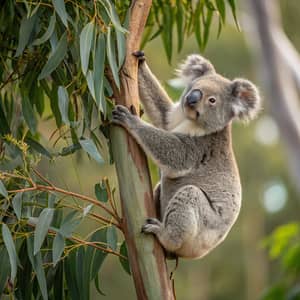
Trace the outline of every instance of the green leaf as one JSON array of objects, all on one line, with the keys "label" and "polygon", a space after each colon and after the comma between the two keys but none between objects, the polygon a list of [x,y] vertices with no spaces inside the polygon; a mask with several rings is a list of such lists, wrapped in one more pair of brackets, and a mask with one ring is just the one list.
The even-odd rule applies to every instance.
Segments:
[{"label": "green leaf", "polygon": [[93,204],[91,204],[87,205],[87,206],[83,208],[83,217],[87,217],[85,216],[90,212],[93,207]]},{"label": "green leaf", "polygon": [[2,101],[0,101],[0,135],[4,135],[10,133],[10,130],[9,125],[2,106]]},{"label": "green leaf", "polygon": [[54,13],[50,18],[49,25],[47,29],[43,35],[39,38],[36,39],[32,44],[32,45],[36,46],[40,45],[44,43],[50,38],[53,33],[55,27],[56,21],[56,17]]},{"label": "green leaf", "polygon": [[2,181],[0,179],[0,194],[6,198],[8,197],[8,193]]},{"label": "green leaf", "polygon": [[64,147],[60,153],[58,154],[61,156],[66,156],[72,154],[78,150],[82,148],[81,147],[79,143],[78,144],[74,144],[67,147]]},{"label": "green leaf", "polygon": [[108,200],[108,196],[107,191],[105,187],[102,183],[97,183],[94,188],[95,190],[95,194],[97,199],[102,202],[107,202]]},{"label": "green leaf", "polygon": [[25,139],[25,143],[27,144],[33,149],[37,152],[49,158],[50,160],[52,157],[52,156],[47,149],[44,148],[41,144],[29,137],[26,137]]},{"label": "green leaf", "polygon": [[12,205],[15,213],[19,221],[21,219],[22,207],[22,199],[23,193],[21,192],[19,193],[17,193],[14,197],[12,201]]},{"label": "green leaf", "polygon": [[52,254],[54,267],[57,264],[64,250],[65,246],[65,240],[63,236],[58,232],[57,232],[55,237],[53,241]]},{"label": "green leaf", "polygon": [[68,115],[69,105],[69,98],[68,93],[65,87],[63,86],[59,86],[58,89],[58,104],[62,119],[62,120],[65,124],[69,124],[70,123]]},{"label": "green leaf", "polygon": [[125,259],[121,257],[119,257],[119,260],[122,266],[126,272],[130,275],[131,275],[130,267],[129,263],[128,256],[127,248],[125,240],[124,240],[120,248],[120,254],[127,258],[128,259]]},{"label": "green leaf", "polygon": [[67,51],[67,32],[66,30],[60,39],[56,47],[49,57],[47,63],[46,63],[38,77],[38,81],[46,77],[52,73],[58,66],[61,63],[65,56]]},{"label": "green leaf", "polygon": [[206,14],[206,18],[204,26],[203,41],[203,48],[205,48],[207,44],[209,36],[210,29],[213,15],[213,11],[209,9],[208,9]]},{"label": "green leaf", "polygon": [[4,246],[0,246],[1,267],[0,278],[0,295],[2,295],[8,280],[10,271],[9,257],[6,249]]},{"label": "green leaf", "polygon": [[110,248],[115,251],[117,248],[117,232],[115,226],[111,226],[107,228],[107,243]]},{"label": "green leaf", "polygon": [[162,11],[163,17],[163,30],[161,34],[162,39],[165,51],[167,55],[168,60],[169,64],[171,61],[173,49],[173,11],[166,5],[165,5]]},{"label": "green leaf", "polygon": [[37,18],[37,13],[29,18],[26,16],[23,17],[20,25],[19,36],[19,40],[18,45],[15,56],[17,57],[21,55],[29,42],[34,29],[36,24]]},{"label": "green leaf", "polygon": [[93,141],[89,139],[84,140],[80,139],[79,142],[85,152],[86,152],[94,159],[99,163],[102,164],[104,161],[100,155],[98,151],[96,146]]},{"label": "green leaf", "polygon": [[107,32],[107,56],[108,60],[112,73],[116,85],[120,90],[120,82],[116,60],[115,47],[111,29],[111,27],[108,27]]},{"label": "green leaf", "polygon": [[217,8],[220,14],[222,22],[225,23],[226,19],[226,14],[225,1],[223,0],[215,0]]},{"label": "green leaf", "polygon": [[26,241],[27,241],[27,250],[30,261],[33,268],[36,274],[36,275],[39,285],[43,299],[46,300],[48,299],[47,288],[47,286],[45,274],[43,267],[42,257],[40,252],[39,251],[37,255],[34,255],[33,250],[33,245],[34,241],[33,240],[33,236],[29,236]]},{"label": "green leaf", "polygon": [[66,237],[70,237],[74,231],[78,226],[81,222],[82,218],[77,218],[79,217],[74,218],[77,213],[77,211],[73,211],[67,215],[64,219],[58,231],[62,236]]},{"label": "green leaf", "polygon": [[104,7],[111,21],[116,29],[122,32],[126,32],[126,29],[125,29],[121,26],[119,18],[115,8],[112,3],[108,0],[102,0],[101,3]]},{"label": "green leaf", "polygon": [[22,110],[24,118],[30,130],[30,131],[33,135],[36,133],[37,123],[36,117],[32,106],[27,96],[23,96],[22,99]]},{"label": "green leaf", "polygon": [[77,284],[76,275],[76,255],[77,249],[72,251],[71,251],[65,261],[65,276],[68,289],[70,296],[71,299],[81,299],[77,296],[79,296],[79,288]]},{"label": "green leaf", "polygon": [[99,110],[100,110],[104,113],[104,117],[106,117],[106,103],[104,95],[104,81],[103,83],[104,78],[105,56],[105,46],[106,48],[104,34],[100,34],[97,39],[96,51],[95,55],[93,71],[94,70],[93,76],[94,74],[94,87],[96,104]]},{"label": "green leaf", "polygon": [[3,241],[7,250],[9,258],[11,269],[11,274],[10,278],[13,283],[17,273],[17,266],[19,261],[18,258],[14,242],[10,231],[7,225],[6,224],[2,224],[2,233]]},{"label": "green leaf", "polygon": [[[182,1],[180,0],[176,0],[176,13],[177,31],[178,47],[177,51],[180,52],[182,48],[183,44],[184,35],[183,26],[184,11],[182,5]],[[195,17],[197,17],[196,15]]]},{"label": "green leaf", "polygon": [[95,92],[94,81],[93,77],[94,77],[93,73],[90,69],[87,73],[86,78],[88,86],[90,93],[94,100],[95,100]]},{"label": "green leaf", "polygon": [[89,63],[89,60],[92,43],[94,35],[94,28],[95,26],[93,22],[91,22],[84,26],[84,27],[81,32],[80,37],[80,54],[82,70],[83,74],[86,75]]},{"label": "green leaf", "polygon": [[237,17],[236,13],[236,9],[235,0],[227,0],[231,8],[232,13],[235,21],[236,27],[239,29],[237,30],[241,30],[240,27]]},{"label": "green leaf", "polygon": [[34,236],[34,255],[36,255],[39,251],[46,236],[52,220],[54,212],[54,209],[49,208],[45,208],[40,214],[37,223]]},{"label": "green leaf", "polygon": [[[93,258],[91,261],[91,266],[90,279],[93,280],[99,272],[100,269],[107,255],[107,252],[94,248],[90,247],[88,249],[88,255],[92,257]],[[107,229],[105,228],[101,228],[93,234],[90,240],[92,242],[101,242],[103,243],[103,247],[106,248]]]},{"label": "green leaf", "polygon": [[96,289],[100,295],[106,296],[106,294],[102,291],[101,290],[99,284],[99,275],[97,272],[96,278],[95,276],[94,282]]},{"label": "green leaf", "polygon": [[55,10],[58,14],[62,21],[65,26],[68,27],[67,18],[68,20],[68,15],[66,11],[65,4],[64,0],[52,0]]},{"label": "green leaf", "polygon": [[124,32],[122,32],[118,30],[116,30],[117,47],[118,55],[118,65],[119,69],[121,68],[124,62],[125,57],[126,53],[126,41]]}]

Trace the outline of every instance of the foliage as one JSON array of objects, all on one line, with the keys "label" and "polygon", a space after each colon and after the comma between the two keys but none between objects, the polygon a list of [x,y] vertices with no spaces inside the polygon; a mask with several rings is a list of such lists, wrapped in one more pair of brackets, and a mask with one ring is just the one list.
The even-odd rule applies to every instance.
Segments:
[{"label": "foliage", "polygon": [[[1,224],[0,245],[1,264],[0,281],[0,293],[27,299],[48,298],[59,299],[70,298],[89,299],[89,282],[94,281],[96,288],[100,293],[98,273],[107,254],[117,255],[123,267],[129,273],[126,244],[118,242],[117,230],[121,228],[114,197],[107,178],[95,184],[95,198],[75,193],[56,186],[35,169],[42,158],[53,160],[60,156],[66,156],[82,150],[101,167],[104,163],[114,163],[111,156],[108,126],[113,106],[113,89],[120,88],[119,72],[125,59],[126,49],[126,38],[130,13],[130,2],[102,0],[86,1],[69,0],[27,1],[16,1],[8,0],[3,3],[0,15],[0,79],[0,171],[0,220]],[[177,49],[181,50],[185,38],[195,33],[200,49],[204,48],[207,43],[214,13],[218,16],[219,33],[225,21],[226,13],[225,0],[169,1],[155,0],[148,21],[142,45],[160,35],[170,62],[172,55],[174,26],[177,31]],[[84,238],[75,233],[86,218],[99,221],[99,228]],[[43,132],[39,125],[51,119],[56,127],[50,136],[51,148],[42,144]],[[234,0],[227,0],[228,4],[236,21]]]},{"label": "foliage", "polygon": [[278,282],[266,290],[262,298],[265,300],[282,300],[286,299],[291,300],[295,300],[300,299],[300,287],[299,283],[300,267],[300,223],[291,223],[277,227],[274,231],[265,241],[265,245],[269,250],[269,255],[271,259],[279,261],[283,275],[278,280]]}]

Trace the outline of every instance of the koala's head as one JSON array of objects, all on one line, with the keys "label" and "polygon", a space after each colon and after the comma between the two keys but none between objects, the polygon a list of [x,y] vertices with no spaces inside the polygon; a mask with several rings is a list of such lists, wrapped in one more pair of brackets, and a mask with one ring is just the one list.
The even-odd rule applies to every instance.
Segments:
[{"label": "koala's head", "polygon": [[181,105],[184,113],[187,118],[196,122],[206,133],[210,133],[218,131],[222,129],[233,119],[250,120],[255,117],[260,108],[260,97],[257,89],[255,85],[249,81],[244,79],[238,79],[230,80],[217,74],[213,66],[209,61],[198,55],[190,55],[182,65],[178,71],[179,75],[184,79],[187,84],[187,88],[181,97]]}]

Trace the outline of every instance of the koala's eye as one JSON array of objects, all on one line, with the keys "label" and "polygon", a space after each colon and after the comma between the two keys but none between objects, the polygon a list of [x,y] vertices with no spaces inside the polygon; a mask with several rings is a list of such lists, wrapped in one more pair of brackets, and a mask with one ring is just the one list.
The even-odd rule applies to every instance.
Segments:
[{"label": "koala's eye", "polygon": [[212,97],[211,97],[208,99],[209,103],[214,104],[216,103],[216,98]]}]

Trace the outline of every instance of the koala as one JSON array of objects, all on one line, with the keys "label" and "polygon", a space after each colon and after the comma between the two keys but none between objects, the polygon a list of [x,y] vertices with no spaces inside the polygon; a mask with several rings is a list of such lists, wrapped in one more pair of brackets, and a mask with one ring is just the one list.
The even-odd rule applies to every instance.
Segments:
[{"label": "koala", "polygon": [[241,207],[241,187],[238,169],[232,147],[231,128],[232,120],[252,120],[260,109],[260,97],[256,86],[248,80],[242,79],[229,80],[216,72],[214,66],[207,60],[199,55],[190,55],[179,68],[178,75],[186,82],[186,87],[177,104],[172,102],[145,62],[143,53],[139,51],[133,54],[139,59],[138,79],[139,83],[139,95],[145,111],[153,125],[148,124],[135,115],[131,114],[125,106],[117,105],[113,112],[112,122],[125,128],[160,169],[161,179],[154,192],[154,198],[160,209],[159,219],[153,218],[148,218],[142,228],[143,233],[154,234],[168,253],[173,253],[176,257],[193,258],[200,258],[207,254],[224,240],[237,218]]}]

